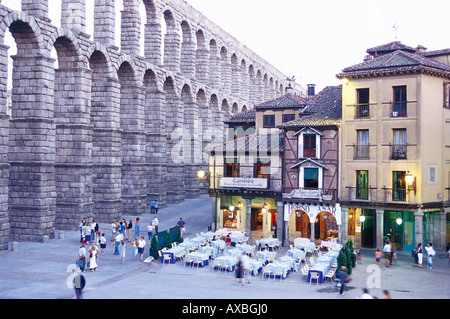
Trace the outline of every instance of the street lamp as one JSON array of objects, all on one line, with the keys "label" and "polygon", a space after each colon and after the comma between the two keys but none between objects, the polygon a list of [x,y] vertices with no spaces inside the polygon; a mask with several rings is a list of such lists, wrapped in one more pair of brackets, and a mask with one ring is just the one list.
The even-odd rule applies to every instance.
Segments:
[{"label": "street lamp", "polygon": [[398,214],[396,221],[397,224],[400,225],[401,225],[403,221],[400,214],[399,216]]},{"label": "street lamp", "polygon": [[416,179],[409,171],[406,173],[405,180],[405,181],[408,187],[408,190],[414,190],[414,194],[416,194]]}]

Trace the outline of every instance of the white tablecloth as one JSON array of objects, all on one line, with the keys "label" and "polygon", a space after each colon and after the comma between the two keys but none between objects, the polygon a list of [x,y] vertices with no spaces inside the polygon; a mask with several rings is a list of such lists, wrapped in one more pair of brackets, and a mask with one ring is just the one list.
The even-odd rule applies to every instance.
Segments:
[{"label": "white tablecloth", "polygon": [[271,263],[267,264],[264,268],[270,270],[271,272],[271,276],[275,276],[275,271],[277,270],[281,270],[283,279],[284,278],[286,278],[289,273],[291,269],[291,265],[287,262],[282,262],[278,261]]},{"label": "white tablecloth", "polygon": [[271,257],[275,257],[276,253],[277,252],[273,252],[265,250],[263,251],[258,251],[256,254],[258,260],[262,261],[263,264],[266,264],[269,258],[270,259]]},{"label": "white tablecloth", "polygon": [[299,260],[300,259],[306,255],[306,252],[300,249],[296,248],[295,248],[287,251],[288,256],[289,256],[295,259],[295,260]]}]

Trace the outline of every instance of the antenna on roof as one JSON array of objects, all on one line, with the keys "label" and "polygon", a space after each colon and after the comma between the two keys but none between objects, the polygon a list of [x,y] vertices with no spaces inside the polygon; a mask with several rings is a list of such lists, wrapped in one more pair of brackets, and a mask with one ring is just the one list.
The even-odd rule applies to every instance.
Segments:
[{"label": "antenna on roof", "polygon": [[397,32],[398,28],[397,26],[397,22],[396,21],[393,27],[395,39],[396,42],[397,40],[397,36],[398,36]]},{"label": "antenna on roof", "polygon": [[289,87],[291,87],[291,83],[294,82],[295,82],[295,76],[291,76],[293,77],[287,77],[287,81],[289,82]]}]

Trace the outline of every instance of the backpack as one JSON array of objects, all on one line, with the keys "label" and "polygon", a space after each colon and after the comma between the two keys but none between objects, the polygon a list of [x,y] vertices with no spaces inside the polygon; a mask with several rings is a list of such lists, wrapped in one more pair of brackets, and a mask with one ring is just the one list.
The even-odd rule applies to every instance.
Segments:
[{"label": "backpack", "polygon": [[416,257],[418,253],[417,249],[413,249],[415,250],[412,250],[412,257]]}]

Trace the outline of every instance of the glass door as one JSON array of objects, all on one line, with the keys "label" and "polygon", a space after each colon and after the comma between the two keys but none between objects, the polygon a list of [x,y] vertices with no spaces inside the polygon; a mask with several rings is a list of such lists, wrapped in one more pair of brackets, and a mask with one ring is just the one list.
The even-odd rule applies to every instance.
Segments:
[{"label": "glass door", "polygon": [[357,171],[357,181],[356,198],[358,199],[362,199],[367,200],[368,198],[368,172],[369,171],[366,170],[362,171]]}]

